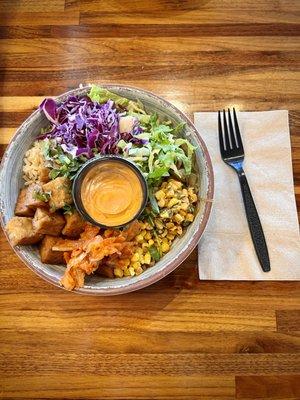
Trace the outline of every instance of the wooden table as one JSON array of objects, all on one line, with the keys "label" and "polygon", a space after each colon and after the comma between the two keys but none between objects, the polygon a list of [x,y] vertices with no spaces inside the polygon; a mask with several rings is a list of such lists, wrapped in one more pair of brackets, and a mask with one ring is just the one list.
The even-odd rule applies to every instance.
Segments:
[{"label": "wooden table", "polygon": [[[0,397],[14,399],[90,399],[300,399],[300,321],[299,284],[290,282],[207,282],[197,280],[196,252],[176,271],[162,281],[142,291],[118,297],[98,298],[79,296],[53,287],[36,276],[17,259],[1,233],[0,249],[1,327]],[[132,85],[153,91],[171,101],[191,116],[194,111],[213,110],[233,105],[242,110],[289,109],[296,197],[300,205],[299,66],[299,0],[232,1],[228,0],[130,0],[2,0],[0,6],[1,104],[0,141],[2,154],[15,129],[46,96],[55,95],[86,82],[115,82]]]}]

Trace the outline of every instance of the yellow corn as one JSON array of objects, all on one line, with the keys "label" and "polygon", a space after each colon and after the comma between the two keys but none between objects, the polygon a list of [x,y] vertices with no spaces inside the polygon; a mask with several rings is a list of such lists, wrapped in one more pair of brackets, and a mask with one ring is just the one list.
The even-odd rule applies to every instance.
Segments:
[{"label": "yellow corn", "polygon": [[178,226],[177,229],[177,233],[178,235],[182,235],[183,231],[182,227],[180,226]]},{"label": "yellow corn", "polygon": [[179,202],[180,201],[176,198],[174,197],[169,201],[168,206],[169,208],[173,207],[173,206]]},{"label": "yellow corn", "polygon": [[144,264],[150,264],[151,260],[151,256],[149,252],[147,252],[144,256]]},{"label": "yellow corn", "polygon": [[169,218],[169,214],[167,210],[164,210],[164,211],[160,213],[160,217],[163,219],[165,219]]},{"label": "yellow corn", "polygon": [[124,277],[123,276],[123,270],[119,268],[115,268],[114,271],[114,275],[120,278]]},{"label": "yellow corn", "polygon": [[169,231],[165,230],[159,235],[162,237],[163,237],[167,236],[168,232]]},{"label": "yellow corn", "polygon": [[128,269],[131,276],[134,276],[135,275],[135,271],[133,267],[129,267]]},{"label": "yellow corn", "polygon": [[142,230],[140,233],[140,235],[144,237],[146,234],[147,233],[146,230]]},{"label": "yellow corn", "polygon": [[129,265],[130,263],[130,260],[128,259],[124,259],[123,261],[123,265],[126,269]]},{"label": "yellow corn", "polygon": [[139,267],[135,270],[135,274],[138,275],[140,275],[143,271],[144,270],[140,267]]},{"label": "yellow corn", "polygon": [[137,251],[136,254],[135,252],[131,258],[131,261],[134,262],[139,261],[140,257],[139,253]]},{"label": "yellow corn", "polygon": [[149,247],[153,245],[154,243],[153,239],[150,239],[148,242]]},{"label": "yellow corn", "polygon": [[174,190],[173,189],[169,189],[166,194],[166,197],[170,197],[169,198],[174,196],[175,194]]},{"label": "yellow corn", "polygon": [[155,224],[158,229],[163,229],[163,225],[161,221],[157,220],[155,220]]},{"label": "yellow corn", "polygon": [[170,229],[170,228],[174,227],[174,223],[170,222],[166,223],[166,228]]},{"label": "yellow corn", "polygon": [[183,216],[179,214],[175,214],[174,216],[174,220],[178,223],[180,223],[184,220]]},{"label": "yellow corn", "polygon": [[147,241],[151,239],[151,237],[152,237],[150,232],[147,232],[145,236],[144,235],[144,239],[148,240]]},{"label": "yellow corn", "polygon": [[150,245],[146,242],[144,243],[142,243],[142,248],[143,250],[148,248],[149,246]]},{"label": "yellow corn", "polygon": [[141,249],[140,247],[136,249],[136,252],[140,255],[144,254],[143,253],[142,247]]},{"label": "yellow corn", "polygon": [[188,210],[189,204],[187,203],[181,203],[180,208],[181,210],[186,211]]},{"label": "yellow corn", "polygon": [[168,242],[167,241],[163,241],[161,247],[162,252],[163,252],[165,253],[169,251],[170,247]]},{"label": "yellow corn", "polygon": [[190,195],[190,199],[192,203],[197,202],[197,198],[198,199],[196,194],[194,193]]},{"label": "yellow corn", "polygon": [[168,234],[167,237],[167,239],[171,240],[170,241],[174,240],[175,236],[172,234]]},{"label": "yellow corn", "polygon": [[165,194],[163,190],[160,190],[156,192],[155,195],[156,199],[159,200],[163,199],[165,196]]},{"label": "yellow corn", "polygon": [[166,203],[164,199],[160,199],[158,202],[158,206],[161,208],[163,208],[164,207]]},{"label": "yellow corn", "polygon": [[138,243],[142,243],[144,240],[143,236],[140,234],[135,237],[137,238],[135,238]]},{"label": "yellow corn", "polygon": [[135,271],[136,270],[141,266],[141,263],[140,262],[136,262],[132,264],[132,267]]},{"label": "yellow corn", "polygon": [[188,213],[185,218],[186,221],[191,222],[194,220],[194,215],[190,213]]},{"label": "yellow corn", "polygon": [[124,269],[123,273],[124,271],[124,276],[131,276],[129,269],[130,268],[128,268]]}]

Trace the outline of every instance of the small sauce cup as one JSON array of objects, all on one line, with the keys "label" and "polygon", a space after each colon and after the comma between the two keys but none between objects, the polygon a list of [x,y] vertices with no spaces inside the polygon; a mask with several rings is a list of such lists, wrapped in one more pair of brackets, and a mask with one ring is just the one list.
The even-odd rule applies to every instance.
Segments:
[{"label": "small sauce cup", "polygon": [[76,208],[83,218],[93,224],[103,228],[121,228],[139,217],[146,205],[148,197],[147,183],[139,168],[132,162],[119,156],[99,156],[88,161],[83,165],[74,178],[72,189],[73,200]]}]

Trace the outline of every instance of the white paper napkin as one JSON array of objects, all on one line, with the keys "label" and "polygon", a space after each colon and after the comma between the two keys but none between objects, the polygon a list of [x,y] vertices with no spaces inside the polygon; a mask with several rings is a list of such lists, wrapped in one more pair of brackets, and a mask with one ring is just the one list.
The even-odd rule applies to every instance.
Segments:
[{"label": "white paper napkin", "polygon": [[263,272],[257,259],[247,224],[238,178],[235,172],[223,162],[220,156],[218,138],[217,113],[209,112],[194,113],[195,124],[207,146],[213,162],[215,181],[215,193],[212,212],[207,228],[198,246],[199,277],[204,280],[300,280],[300,242],[299,227],[294,192],[292,168],[290,138],[288,122],[288,111],[280,111],[254,112],[238,112],[238,119],[243,141],[245,153],[245,159],[244,168],[264,230],[269,251],[271,266],[271,271],[267,273]]}]

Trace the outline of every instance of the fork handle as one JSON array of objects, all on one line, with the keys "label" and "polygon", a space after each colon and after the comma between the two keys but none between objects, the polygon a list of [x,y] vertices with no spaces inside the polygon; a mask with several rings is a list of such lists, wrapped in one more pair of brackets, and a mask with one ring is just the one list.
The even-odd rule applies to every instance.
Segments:
[{"label": "fork handle", "polygon": [[268,273],[270,270],[270,261],[266,242],[263,230],[256,207],[254,202],[248,182],[245,174],[243,170],[238,173],[244,203],[248,224],[250,231],[255,250],[263,271]]}]

